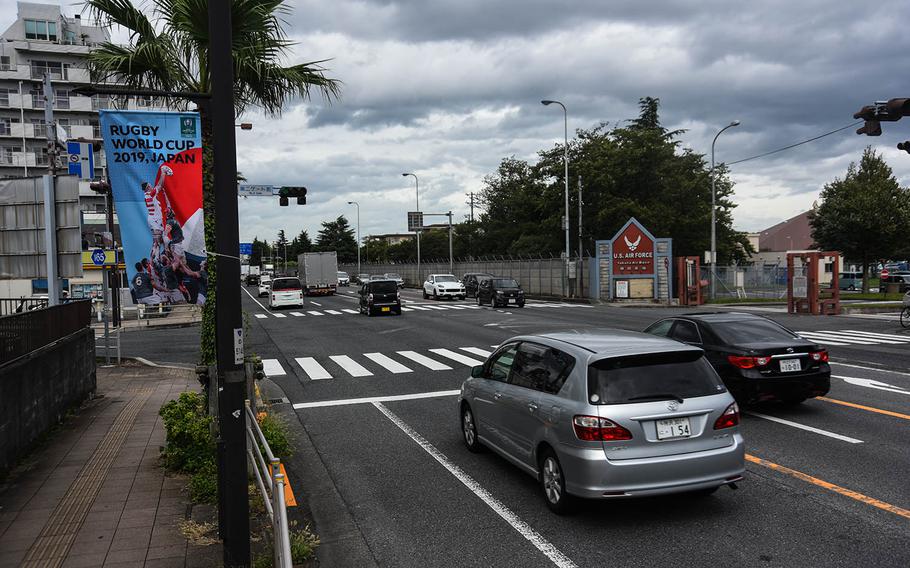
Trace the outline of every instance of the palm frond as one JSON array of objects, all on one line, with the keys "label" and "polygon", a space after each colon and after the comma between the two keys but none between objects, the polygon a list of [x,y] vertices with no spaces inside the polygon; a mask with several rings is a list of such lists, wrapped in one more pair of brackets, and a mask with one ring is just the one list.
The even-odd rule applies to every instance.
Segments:
[{"label": "palm frond", "polygon": [[131,31],[131,39],[138,41],[148,40],[156,36],[154,25],[142,11],[133,5],[130,0],[86,0],[83,5],[92,17],[98,20],[108,27],[116,25]]}]

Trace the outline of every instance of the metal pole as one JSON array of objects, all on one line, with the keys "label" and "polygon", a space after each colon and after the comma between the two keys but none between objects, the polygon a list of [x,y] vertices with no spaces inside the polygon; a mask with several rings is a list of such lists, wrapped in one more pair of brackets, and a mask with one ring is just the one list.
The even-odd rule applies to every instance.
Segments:
[{"label": "metal pole", "polygon": [[449,273],[454,275],[453,260],[453,233],[452,216],[452,212],[448,211],[449,225]]},{"label": "metal pole", "polygon": [[582,216],[583,209],[582,192],[582,178],[580,174],[578,177],[578,226],[577,230],[578,234],[578,248],[576,272],[577,288],[577,296],[581,297],[583,292],[582,289],[582,259],[583,255],[582,232],[583,219]]},{"label": "metal pole", "polygon": [[564,263],[565,279],[565,296],[569,295],[568,265],[570,256],[569,218],[569,193],[568,170],[568,148],[567,125],[567,108],[561,103],[559,103],[562,107],[564,111],[564,178],[565,190],[564,194],[565,200],[565,259]]},{"label": "metal pole", "polygon": [[716,297],[715,281],[717,277],[716,256],[716,208],[715,203],[716,199],[715,188],[715,144],[718,137],[727,129],[741,124],[737,119],[719,131],[715,136],[712,142],[711,149],[711,260],[711,267],[712,273],[710,281],[710,296],[712,300]]},{"label": "metal pole", "polygon": [[48,305],[53,306],[59,304],[61,294],[58,276],[57,253],[55,197],[56,143],[56,130],[53,113],[53,91],[50,76],[47,72],[44,76],[43,92],[45,100],[45,112],[46,132],[48,143],[48,174],[43,176],[44,188],[45,251],[46,255],[46,274],[48,294]]},{"label": "metal pole", "polygon": [[209,28],[210,112],[216,221],[215,238],[217,277],[216,334],[217,378],[220,393],[219,410],[219,508],[223,513],[223,560],[225,566],[250,566],[250,531],[246,455],[246,415],[244,411],[247,387],[244,367],[243,332],[240,291],[239,234],[237,199],[237,181],[232,47],[231,1],[227,0],[210,0],[208,12]]},{"label": "metal pole", "polygon": [[[421,272],[420,230],[420,228],[417,228],[416,233],[417,257],[417,287],[423,286],[420,280]],[[417,212],[420,212],[419,203],[419,181],[416,175],[412,174],[415,180],[415,185],[416,207]]]}]

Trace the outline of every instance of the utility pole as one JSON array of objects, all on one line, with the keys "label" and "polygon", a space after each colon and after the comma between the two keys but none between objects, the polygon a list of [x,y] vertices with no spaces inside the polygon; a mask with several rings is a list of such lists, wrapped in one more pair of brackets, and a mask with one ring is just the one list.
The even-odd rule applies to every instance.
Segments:
[{"label": "utility pole", "polygon": [[454,275],[453,262],[453,234],[452,211],[447,212],[449,223],[449,273]]},{"label": "utility pole", "polygon": [[215,260],[217,268],[216,347],[219,424],[218,454],[219,502],[224,565],[228,567],[250,566],[250,535],[245,402],[247,390],[247,380],[244,367],[243,328],[240,293],[239,228],[238,224],[235,119],[233,91],[231,0],[210,0],[208,7],[209,50],[208,57],[211,91],[209,114],[212,130],[213,168],[216,219],[215,236]]},{"label": "utility pole", "polygon": [[474,221],[474,206],[475,202],[474,198],[474,194],[475,193],[471,192],[469,193],[470,197],[470,220],[472,224]]},{"label": "utility pole", "polygon": [[55,186],[57,146],[56,126],[53,113],[53,90],[49,73],[45,73],[44,78],[43,93],[45,100],[45,115],[48,161],[48,173],[43,176],[46,267],[46,275],[48,294],[48,305],[52,306],[59,304],[61,295],[60,283],[58,278],[55,197]]},{"label": "utility pole", "polygon": [[582,213],[583,209],[582,190],[582,178],[580,174],[578,177],[578,262],[576,268],[577,291],[578,289],[577,297],[582,297],[582,279],[581,275],[583,274],[582,265],[583,253],[582,230]]}]

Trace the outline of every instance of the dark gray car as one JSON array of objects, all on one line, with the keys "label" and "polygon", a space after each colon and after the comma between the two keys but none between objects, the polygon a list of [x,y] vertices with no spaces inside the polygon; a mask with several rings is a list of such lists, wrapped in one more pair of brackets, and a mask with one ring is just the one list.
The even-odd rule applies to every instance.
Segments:
[{"label": "dark gray car", "polygon": [[744,473],[744,443],[739,431],[739,409],[700,349],[663,338],[618,330],[599,330],[595,332],[566,332],[516,337],[503,343],[463,384],[458,407],[463,440],[470,451],[488,447],[539,480],[549,508],[562,513],[570,506],[572,496],[590,498],[622,498],[684,492],[712,493],[722,485],[733,485]]}]

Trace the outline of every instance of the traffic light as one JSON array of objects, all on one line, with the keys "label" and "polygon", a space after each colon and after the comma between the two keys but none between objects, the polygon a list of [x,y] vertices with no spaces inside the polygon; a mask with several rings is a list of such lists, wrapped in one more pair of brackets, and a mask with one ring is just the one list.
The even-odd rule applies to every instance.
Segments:
[{"label": "traffic light", "polygon": [[279,191],[279,202],[280,206],[288,206],[289,202],[289,198],[297,198],[297,205],[306,205],[306,200],[307,188],[303,187],[281,187]]},{"label": "traffic light", "polygon": [[910,99],[904,98],[895,98],[890,100],[884,105],[885,109],[885,114],[880,113],[880,120],[893,121],[899,120],[904,116],[910,116]]},{"label": "traffic light", "polygon": [[897,144],[897,149],[902,150],[908,153],[910,153],[910,141],[905,141]]},{"label": "traffic light", "polygon": [[856,133],[860,135],[864,134],[868,136],[880,136],[882,132],[879,120],[867,120],[862,128],[857,129]]}]

